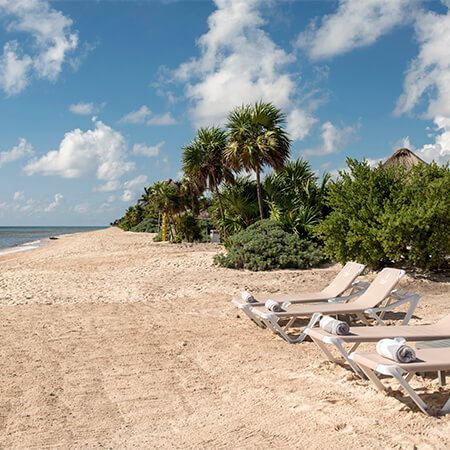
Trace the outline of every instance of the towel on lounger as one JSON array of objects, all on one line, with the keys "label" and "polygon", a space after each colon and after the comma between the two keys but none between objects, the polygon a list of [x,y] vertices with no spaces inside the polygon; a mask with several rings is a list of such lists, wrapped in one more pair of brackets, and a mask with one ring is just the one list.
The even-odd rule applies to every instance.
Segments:
[{"label": "towel on lounger", "polygon": [[389,339],[386,338],[381,340],[377,343],[376,350],[378,354],[392,360],[402,363],[408,363],[414,361],[416,357],[414,350],[409,346],[404,344],[405,340],[403,338]]},{"label": "towel on lounger", "polygon": [[332,334],[339,335],[349,335],[349,326],[346,322],[335,319],[329,316],[323,316],[319,323],[320,328],[321,328],[328,332]]},{"label": "towel on lounger", "polygon": [[241,293],[242,300],[243,299],[246,303],[254,303],[258,301],[253,297],[253,295],[247,291],[245,291]]},{"label": "towel on lounger", "polygon": [[269,299],[269,300],[266,301],[265,306],[267,309],[273,312],[283,312],[284,310],[278,302]]}]

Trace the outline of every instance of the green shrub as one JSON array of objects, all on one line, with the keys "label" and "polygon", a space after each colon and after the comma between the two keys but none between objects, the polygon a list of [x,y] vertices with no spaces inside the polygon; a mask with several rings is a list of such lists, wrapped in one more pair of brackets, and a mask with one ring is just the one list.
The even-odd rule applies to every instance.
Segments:
[{"label": "green shrub", "polygon": [[162,230],[160,230],[157,235],[153,237],[153,241],[156,242],[161,242],[162,240]]},{"label": "green shrub", "polygon": [[241,231],[230,238],[231,244],[227,254],[219,254],[215,256],[214,262],[228,268],[247,269],[255,271],[292,268],[303,269],[315,266],[323,262],[323,254],[317,243],[301,239],[295,234],[287,233],[279,222],[268,219],[256,222],[245,230]]},{"label": "green shrub", "polygon": [[327,203],[333,210],[317,228],[318,234],[323,239],[326,257],[342,262],[356,260],[375,268],[394,263],[398,263],[426,269],[441,267],[445,262],[445,257],[450,254],[450,172],[448,166],[440,167],[434,163],[429,165],[420,164],[407,171],[403,166],[384,168],[380,165],[376,168],[371,168],[368,163],[347,159],[350,173],[341,173],[339,179],[331,184]]},{"label": "green shrub", "polygon": [[134,232],[138,232],[157,233],[159,230],[158,221],[158,217],[156,216],[151,216],[144,219],[137,225],[131,228],[130,231]]},{"label": "green shrub", "polygon": [[175,237],[180,237],[181,240],[186,240],[189,242],[200,241],[202,237],[200,225],[197,219],[193,215],[189,214],[184,214],[179,217],[179,222],[177,228],[177,236]]}]

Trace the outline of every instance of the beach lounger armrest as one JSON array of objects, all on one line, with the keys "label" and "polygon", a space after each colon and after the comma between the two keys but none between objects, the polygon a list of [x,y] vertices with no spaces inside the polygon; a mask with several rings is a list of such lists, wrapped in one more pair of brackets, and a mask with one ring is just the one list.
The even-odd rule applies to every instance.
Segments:
[{"label": "beach lounger armrest", "polygon": [[352,284],[351,288],[351,292],[349,295],[345,296],[334,297],[327,300],[330,303],[345,303],[349,300],[355,297],[359,296],[366,291],[370,284],[362,281],[357,281]]},{"label": "beach lounger armrest", "polygon": [[386,325],[385,324],[378,314],[387,311],[391,311],[402,304],[409,303],[409,308],[401,325],[407,325],[409,322],[420,298],[420,296],[416,294],[411,293],[404,291],[394,291],[390,296],[400,299],[386,306],[367,309],[365,313],[376,320],[376,321],[382,325]]}]

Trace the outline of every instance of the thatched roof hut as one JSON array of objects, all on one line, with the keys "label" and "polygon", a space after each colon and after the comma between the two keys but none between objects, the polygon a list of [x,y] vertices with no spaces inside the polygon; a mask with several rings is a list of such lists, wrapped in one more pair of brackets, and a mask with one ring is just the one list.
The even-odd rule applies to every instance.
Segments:
[{"label": "thatched roof hut", "polygon": [[403,165],[408,171],[414,166],[420,164],[428,164],[413,153],[413,152],[406,148],[401,148],[393,153],[383,164],[382,167],[384,168],[388,167],[393,166]]}]

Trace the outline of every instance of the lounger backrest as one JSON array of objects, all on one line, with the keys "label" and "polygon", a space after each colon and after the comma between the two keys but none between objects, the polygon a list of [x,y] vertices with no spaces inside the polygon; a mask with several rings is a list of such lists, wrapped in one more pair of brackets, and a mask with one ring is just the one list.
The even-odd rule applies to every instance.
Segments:
[{"label": "lounger backrest", "polygon": [[405,273],[405,271],[403,270],[391,268],[384,268],[377,276],[366,291],[354,302],[351,304],[363,308],[372,308],[378,305],[389,296]]},{"label": "lounger backrest", "polygon": [[448,328],[450,332],[450,314],[449,314],[445,316],[440,320],[436,323],[436,325],[441,326],[449,327]]},{"label": "lounger backrest", "polygon": [[337,297],[341,295],[345,291],[349,288],[358,275],[363,271],[365,266],[361,264],[354,262],[347,262],[332,282],[322,291],[328,298]]}]

